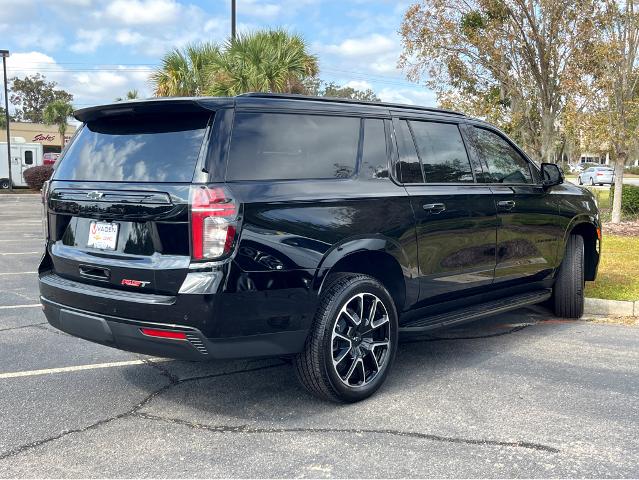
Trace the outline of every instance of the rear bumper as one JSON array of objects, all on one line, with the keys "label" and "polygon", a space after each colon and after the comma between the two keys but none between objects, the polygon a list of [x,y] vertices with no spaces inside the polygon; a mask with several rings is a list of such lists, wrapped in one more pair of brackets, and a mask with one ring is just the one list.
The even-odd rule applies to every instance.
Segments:
[{"label": "rear bumper", "polygon": [[[41,301],[47,321],[54,327],[71,335],[97,343],[128,351],[155,356],[199,361],[206,360],[281,356],[293,354],[302,350],[307,334],[305,330],[219,339],[207,339],[198,329],[176,325],[144,322],[92,313],[56,303],[41,296]],[[148,336],[142,333],[141,328],[149,328],[182,332],[186,333],[186,339],[167,339]]]}]

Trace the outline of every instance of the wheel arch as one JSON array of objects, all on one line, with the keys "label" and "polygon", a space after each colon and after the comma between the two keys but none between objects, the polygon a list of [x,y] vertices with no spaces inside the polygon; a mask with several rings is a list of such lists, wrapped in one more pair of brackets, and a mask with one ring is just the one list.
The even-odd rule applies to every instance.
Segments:
[{"label": "wheel arch", "polygon": [[371,238],[352,239],[333,248],[325,256],[318,269],[314,284],[320,294],[326,286],[326,280],[331,274],[347,272],[369,275],[382,283],[389,292],[396,306],[398,313],[402,311],[406,305],[410,305],[417,298],[412,298],[407,287],[407,278],[410,267],[407,255],[398,244],[389,239],[381,237]]},{"label": "wheel arch", "polygon": [[601,233],[600,226],[589,219],[583,218],[574,220],[569,227],[563,243],[562,260],[564,255],[569,236],[574,234],[582,236],[584,240],[584,278],[588,281],[592,281],[596,278],[600,255],[600,245]]}]

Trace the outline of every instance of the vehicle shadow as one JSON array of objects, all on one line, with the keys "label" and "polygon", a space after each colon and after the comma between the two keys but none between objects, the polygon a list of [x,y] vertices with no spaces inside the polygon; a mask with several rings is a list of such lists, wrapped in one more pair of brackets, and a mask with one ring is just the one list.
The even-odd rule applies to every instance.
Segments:
[{"label": "vehicle shadow", "polygon": [[[245,425],[260,422],[283,425],[300,421],[320,425],[337,411],[355,413],[362,410],[378,410],[380,417],[395,408],[406,408],[407,402],[417,405],[426,402],[449,382],[455,382],[459,374],[506,355],[505,362],[509,352],[536,341],[557,328],[534,329],[536,324],[553,318],[550,312],[540,307],[531,307],[518,310],[457,327],[418,336],[402,337],[393,369],[384,386],[371,398],[358,404],[338,405],[316,399],[305,391],[297,382],[290,361],[278,359],[205,363],[176,361],[162,362],[157,365],[172,383],[138,410],[140,414],[168,419],[181,419],[195,424],[220,425]],[[340,422],[348,422],[348,416],[340,418]]]}]

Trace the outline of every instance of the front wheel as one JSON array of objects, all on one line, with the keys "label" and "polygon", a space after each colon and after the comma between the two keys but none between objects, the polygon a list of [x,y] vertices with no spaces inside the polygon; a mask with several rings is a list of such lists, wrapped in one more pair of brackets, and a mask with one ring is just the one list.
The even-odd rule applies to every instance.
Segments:
[{"label": "front wheel", "polygon": [[571,235],[568,240],[564,257],[558,272],[553,289],[553,300],[554,312],[558,317],[567,318],[579,318],[583,315],[584,307],[584,239],[579,235]]},{"label": "front wheel", "polygon": [[369,276],[356,274],[347,274],[334,278],[321,296],[312,329],[303,351],[294,360],[296,374],[301,383],[309,392],[322,399],[339,402],[356,402],[369,397],[383,384],[391,366],[396,352],[398,332],[397,313],[391,296],[381,283]]},{"label": "front wheel", "polygon": [[579,176],[578,179],[578,183],[579,185],[583,185],[583,182],[581,176]]},{"label": "front wheel", "polygon": [[4,190],[10,188],[10,180],[5,178],[1,178],[3,179],[0,179],[0,189]]},{"label": "front wheel", "polygon": [[590,184],[591,186],[595,186],[595,183],[593,178],[591,176],[590,180]]}]

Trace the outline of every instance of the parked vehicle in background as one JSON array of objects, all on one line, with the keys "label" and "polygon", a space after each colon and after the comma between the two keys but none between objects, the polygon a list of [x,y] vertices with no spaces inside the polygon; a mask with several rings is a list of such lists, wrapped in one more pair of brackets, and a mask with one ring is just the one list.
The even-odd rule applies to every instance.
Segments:
[{"label": "parked vehicle in background", "polygon": [[60,155],[60,153],[55,153],[49,152],[43,154],[43,164],[45,165],[49,165],[53,166],[56,162]]},{"label": "parked vehicle in background", "polygon": [[0,189],[8,189],[12,183],[14,187],[26,187],[27,185],[24,179],[23,171],[34,166],[42,165],[43,159],[43,146],[39,143],[26,143],[24,138],[18,137],[11,138],[11,180],[9,177],[9,170],[7,160],[7,142],[0,142]]},{"label": "parked vehicle in background", "polygon": [[598,167],[591,167],[579,174],[578,179],[579,185],[595,185],[614,184],[614,171],[611,167],[604,166]]},{"label": "parked vehicle in background", "polygon": [[579,164],[568,164],[569,169],[570,173],[581,173],[584,169],[583,165]]},{"label": "parked vehicle in background", "polygon": [[64,153],[45,194],[47,242],[39,273],[40,294],[46,317],[54,327],[81,338],[135,352],[195,360],[279,356],[291,357],[299,380],[311,393],[328,400],[354,402],[373,394],[385,380],[396,354],[398,334],[419,334],[550,299],[557,316],[574,319],[582,316],[584,280],[595,280],[600,252],[600,221],[592,192],[565,182],[557,164],[535,165],[509,138],[493,126],[458,113],[431,108],[290,95],[248,94],[232,98],[177,98],[127,102],[78,110],[74,116],[84,124]]}]

